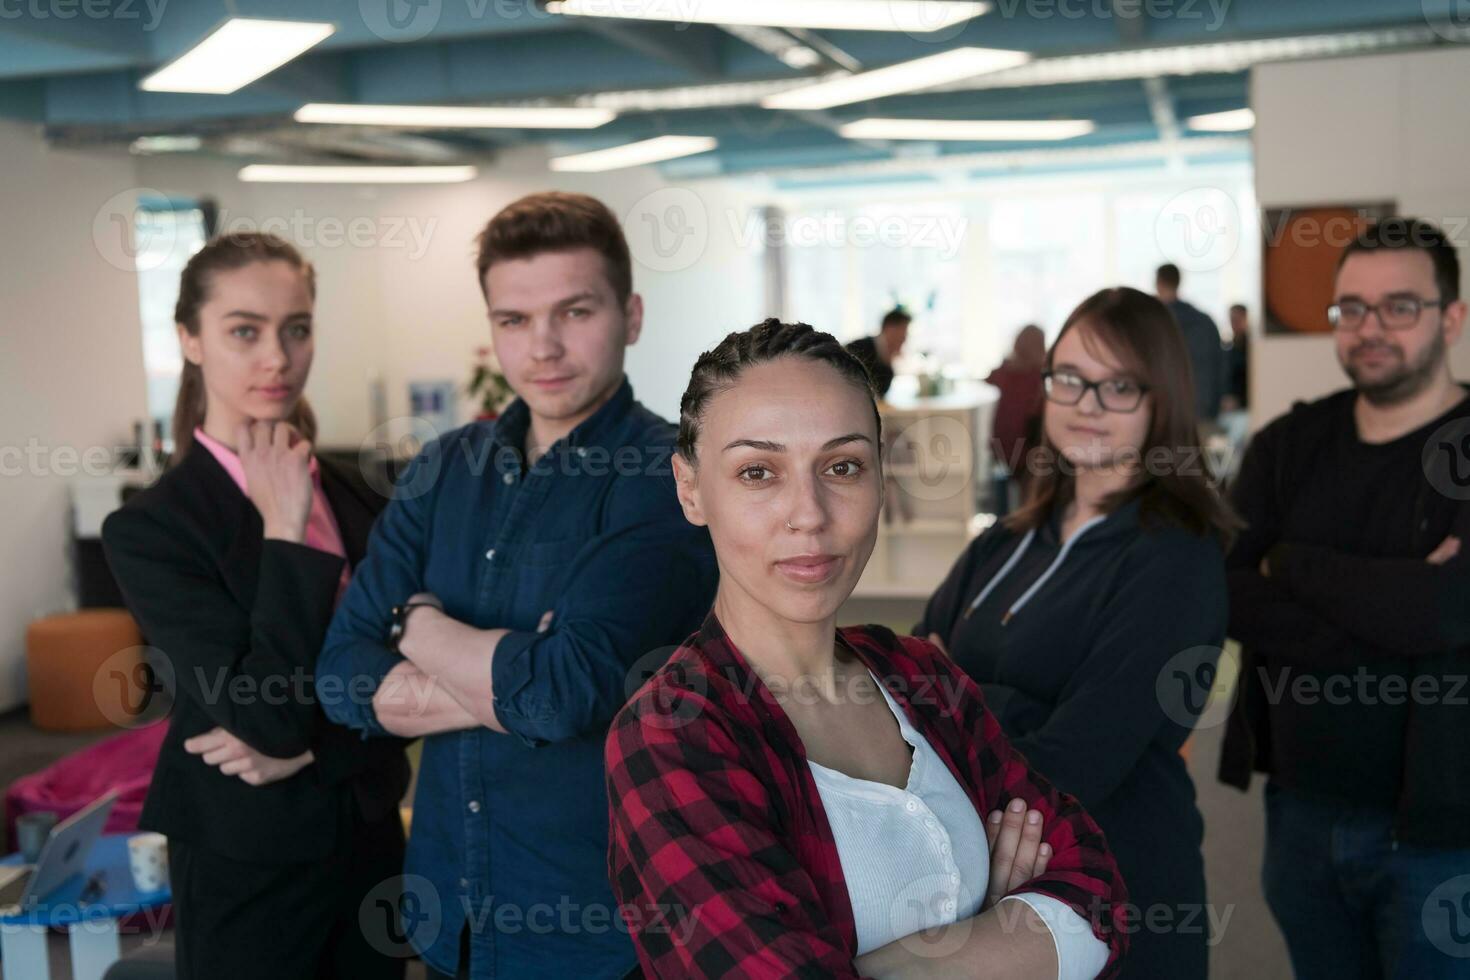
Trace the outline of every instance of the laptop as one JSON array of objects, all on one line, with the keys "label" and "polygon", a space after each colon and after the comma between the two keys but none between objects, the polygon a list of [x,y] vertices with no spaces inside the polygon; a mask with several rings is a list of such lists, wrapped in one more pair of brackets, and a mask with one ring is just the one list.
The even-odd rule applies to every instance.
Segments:
[{"label": "laptop", "polygon": [[53,828],[35,865],[0,866],[0,914],[14,914],[37,903],[63,885],[74,876],[82,874],[93,847],[103,831],[118,792],[113,789]]}]

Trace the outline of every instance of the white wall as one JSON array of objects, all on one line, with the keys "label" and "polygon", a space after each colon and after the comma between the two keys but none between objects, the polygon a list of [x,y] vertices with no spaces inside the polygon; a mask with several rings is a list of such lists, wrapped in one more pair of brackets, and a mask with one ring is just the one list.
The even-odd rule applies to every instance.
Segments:
[{"label": "white wall", "polygon": [[[136,272],[129,259],[129,218],[140,190],[217,198],[225,227],[269,227],[300,245],[319,270],[317,357],[308,391],[317,411],[324,445],[357,446],[370,433],[370,379],[382,379],[390,418],[408,412],[407,386],[412,379],[467,382],[475,350],[490,338],[473,266],[474,236],[493,213],[524,193],[556,187],[596,194],[624,218],[635,257],[635,286],[648,310],[642,339],[629,353],[628,372],[640,400],[673,419],[694,358],[730,331],[747,327],[765,315],[760,251],[745,248],[728,232],[752,204],[732,187],[713,181],[672,187],[650,169],[591,176],[551,175],[539,150],[506,154],[483,167],[480,179],[459,185],[380,187],[244,184],[235,179],[239,163],[208,159],[53,152],[35,128],[0,121],[0,207],[9,229],[0,248],[0,541],[0,711],[24,701],[24,630],[30,619],[74,604],[66,552],[71,455],[130,442],[132,421],[147,414]],[[32,442],[46,451],[34,468],[25,453]],[[472,417],[474,407],[461,398],[460,418]]]},{"label": "white wall", "polygon": [[[1256,114],[1255,144],[1257,197],[1261,208],[1317,204],[1352,204],[1394,199],[1401,214],[1422,217],[1440,224],[1460,248],[1463,294],[1470,281],[1470,183],[1464,172],[1470,156],[1470,100],[1465,97],[1470,74],[1470,48],[1448,47],[1427,52],[1261,66],[1253,71],[1251,101]],[[1251,402],[1252,426],[1259,427],[1286,410],[1296,399],[1311,399],[1349,384],[1336,361],[1331,336],[1255,337]],[[1450,354],[1456,377],[1470,379],[1470,343],[1462,341]]]},{"label": "white wall", "polygon": [[[408,413],[407,385],[411,380],[467,381],[476,348],[489,343],[489,331],[474,269],[474,238],[493,213],[523,194],[546,189],[578,190],[597,195],[624,219],[635,258],[635,288],[644,298],[647,312],[643,337],[628,353],[628,372],[639,400],[672,419],[695,358],[730,330],[748,327],[764,315],[759,253],[743,250],[729,234],[710,233],[723,210],[750,207],[738,193],[715,181],[672,187],[649,169],[590,176],[551,174],[540,151],[511,152],[481,168],[480,178],[463,184],[372,187],[245,184],[236,180],[237,163],[156,157],[139,163],[139,182],[164,193],[214,196],[222,206],[221,227],[267,227],[296,242],[318,268],[317,353],[308,392],[320,419],[322,444],[357,446],[370,428],[369,379],[380,375],[386,388],[390,418]],[[650,220],[683,227],[691,221],[689,238],[675,251],[675,238],[666,234],[662,255],[650,238]],[[461,417],[472,417],[472,407],[461,397]]]},{"label": "white wall", "polygon": [[49,151],[35,127],[0,121],[0,211],[7,225],[0,242],[0,484],[0,711],[24,701],[24,631],[31,618],[70,606],[70,573],[65,547],[68,518],[68,482],[90,447],[110,448],[130,441],[132,421],[146,410],[136,275],[127,262],[123,234],[128,230],[110,222],[109,199],[136,186],[132,161],[126,156]]}]

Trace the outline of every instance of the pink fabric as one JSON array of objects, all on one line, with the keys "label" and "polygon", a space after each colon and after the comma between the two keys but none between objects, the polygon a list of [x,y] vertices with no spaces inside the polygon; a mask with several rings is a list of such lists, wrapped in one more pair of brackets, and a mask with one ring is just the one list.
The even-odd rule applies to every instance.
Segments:
[{"label": "pink fabric", "polygon": [[146,794],[168,726],[167,721],[161,721],[111,736],[96,744],[65,757],[45,769],[17,779],[5,791],[6,828],[6,851],[10,852],[16,849],[15,822],[21,814],[50,810],[64,820],[112,788],[119,789],[119,796],[112,809],[104,832],[110,834],[135,832]]},{"label": "pink fabric", "polygon": [[[309,464],[314,486],[313,498],[305,535],[305,545],[346,559],[346,553],[339,527],[323,492],[317,460],[312,456]],[[242,491],[248,496],[248,488],[245,471],[237,454],[196,427],[194,439],[211,452]],[[350,580],[350,569],[344,564],[335,601],[340,602]]]}]

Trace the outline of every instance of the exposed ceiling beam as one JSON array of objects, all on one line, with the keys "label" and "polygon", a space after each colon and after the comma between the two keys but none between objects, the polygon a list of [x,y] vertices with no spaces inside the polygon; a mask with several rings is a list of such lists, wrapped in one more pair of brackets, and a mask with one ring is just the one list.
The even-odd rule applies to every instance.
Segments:
[{"label": "exposed ceiling beam", "polygon": [[1158,132],[1161,145],[1165,148],[1168,162],[1171,169],[1180,170],[1183,166],[1183,161],[1180,151],[1181,128],[1165,80],[1159,77],[1152,77],[1141,80],[1146,95],[1151,116]]},{"label": "exposed ceiling beam", "polygon": [[577,22],[577,27],[603,36],[634,52],[686,71],[700,79],[713,79],[722,76],[722,61],[718,47],[721,36],[720,30],[696,25],[687,26],[658,23],[645,23],[597,18]]},{"label": "exposed ceiling beam", "polygon": [[[0,5],[0,13],[9,8],[11,12],[0,20],[6,34],[36,42],[104,55],[124,56],[131,60],[144,61],[150,56],[148,32],[156,26],[147,6],[141,2],[131,9],[134,17],[124,18],[116,11],[108,18],[77,16],[66,18],[53,15],[37,16],[22,3]],[[44,5],[37,5],[46,13]]]}]

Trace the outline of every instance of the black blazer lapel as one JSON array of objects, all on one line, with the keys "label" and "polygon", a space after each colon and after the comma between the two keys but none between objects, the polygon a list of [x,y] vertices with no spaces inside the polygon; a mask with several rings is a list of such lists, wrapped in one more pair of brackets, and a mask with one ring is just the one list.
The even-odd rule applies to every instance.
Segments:
[{"label": "black blazer lapel", "polygon": [[187,470],[191,482],[198,490],[202,529],[217,554],[222,578],[244,608],[253,608],[256,592],[263,537],[263,523],[258,510],[207,448],[194,445],[179,465]]}]

